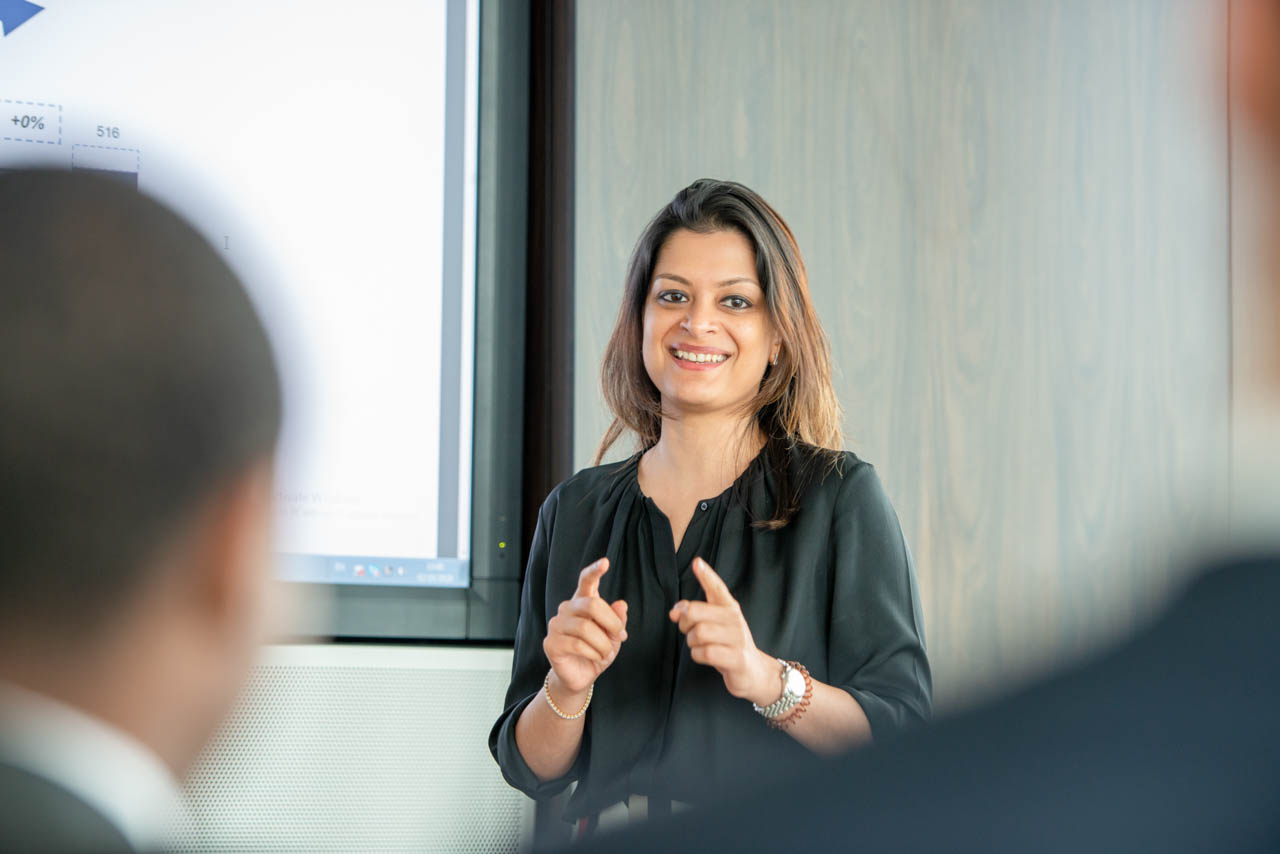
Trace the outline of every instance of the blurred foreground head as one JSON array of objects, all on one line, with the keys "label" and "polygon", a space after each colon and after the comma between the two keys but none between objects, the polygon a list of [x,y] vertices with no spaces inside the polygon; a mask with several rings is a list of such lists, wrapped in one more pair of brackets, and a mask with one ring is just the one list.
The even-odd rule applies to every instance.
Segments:
[{"label": "blurred foreground head", "polygon": [[1242,102],[1249,115],[1249,119],[1264,136],[1273,156],[1273,168],[1280,174],[1280,0],[1244,0],[1232,5],[1232,14],[1240,17],[1240,27],[1233,29],[1233,73],[1241,90]]},{"label": "blurred foreground head", "polygon": [[245,290],[215,250],[175,213],[131,188],[78,174],[21,170],[0,175],[0,621],[0,677],[89,711],[141,739],[178,772],[189,763],[236,694],[263,628],[272,462],[281,419],[281,389],[271,347]]},{"label": "blurred foreground head", "polygon": [[1262,150],[1269,193],[1267,209],[1269,234],[1274,235],[1267,243],[1276,306],[1274,348],[1277,383],[1280,383],[1280,0],[1240,0],[1231,4],[1231,14],[1239,19],[1232,28],[1231,71],[1233,83],[1239,90],[1239,103],[1243,109],[1245,119]]}]

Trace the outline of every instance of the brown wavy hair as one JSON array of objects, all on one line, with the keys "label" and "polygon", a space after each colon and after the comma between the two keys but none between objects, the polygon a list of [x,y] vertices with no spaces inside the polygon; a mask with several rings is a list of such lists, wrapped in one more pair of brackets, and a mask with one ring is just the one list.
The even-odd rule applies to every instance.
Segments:
[{"label": "brown wavy hair", "polygon": [[797,512],[804,487],[816,467],[804,465],[798,473],[787,464],[791,450],[801,448],[806,460],[836,463],[842,443],[840,407],[832,383],[830,347],[811,301],[805,267],[794,235],[782,217],[760,195],[740,183],[701,178],[680,191],[645,227],[632,253],[625,278],[623,298],[613,333],[605,350],[601,372],[604,397],[614,417],[597,450],[594,463],[598,465],[610,447],[627,431],[634,433],[642,451],[654,446],[660,437],[662,414],[660,394],[645,370],[642,352],[643,318],[657,255],[672,232],[682,229],[703,233],[733,229],[748,240],[755,255],[756,271],[771,321],[782,342],[775,365],[767,366],[758,392],[747,405],[766,439],[763,458],[774,474],[777,505],[771,518],[756,522],[770,528],[784,527]]}]

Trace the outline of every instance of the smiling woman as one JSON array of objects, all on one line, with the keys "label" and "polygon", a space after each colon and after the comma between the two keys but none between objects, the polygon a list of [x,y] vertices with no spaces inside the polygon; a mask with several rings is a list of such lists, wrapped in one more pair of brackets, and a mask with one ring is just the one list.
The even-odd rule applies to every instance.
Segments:
[{"label": "smiling woman", "polygon": [[[634,250],[626,277],[622,306],[603,360],[602,376],[605,398],[615,416],[596,453],[596,464],[627,429],[634,433],[643,449],[656,445],[661,435],[664,399],[653,333],[665,320],[676,319],[684,329],[689,351],[697,353],[700,336],[742,333],[751,349],[740,362],[735,377],[749,384],[749,395],[736,403],[740,424],[754,420],[766,438],[774,438],[777,451],[789,438],[820,448],[839,449],[841,413],[832,385],[829,346],[810,299],[804,263],[790,227],[762,197],[738,183],[700,180],[686,188],[650,222]],[[789,483],[783,483],[775,522],[783,525],[795,509]],[[651,303],[672,306],[676,311],[649,311]],[[681,397],[668,395],[665,405],[681,407]],[[768,349],[753,346],[767,333]],[[681,344],[680,329],[668,340]],[[696,294],[695,281],[704,288]]]},{"label": "smiling woman", "polygon": [[701,233],[683,229],[672,233],[660,251],[643,316],[643,362],[646,373],[673,415],[734,410],[746,413],[760,388],[760,378],[776,360],[781,341],[768,316],[764,295],[755,277],[752,245],[737,231],[723,230]]},{"label": "smiling woman", "polygon": [[[619,316],[602,365],[603,391],[615,417],[598,450],[596,463],[555,488],[541,510],[527,568],[507,707],[491,732],[490,746],[508,781],[537,798],[578,783],[565,812],[585,833],[612,819],[669,813],[673,803],[700,804],[800,764],[812,753],[832,753],[881,737],[928,717],[931,685],[914,570],[895,514],[871,465],[840,449],[840,411],[832,388],[829,347],[812,305],[800,252],[786,223],[759,195],[737,183],[701,180],[682,190],[648,225],[631,257]],[[620,464],[598,465],[605,452],[628,430],[638,438],[639,452]]]}]

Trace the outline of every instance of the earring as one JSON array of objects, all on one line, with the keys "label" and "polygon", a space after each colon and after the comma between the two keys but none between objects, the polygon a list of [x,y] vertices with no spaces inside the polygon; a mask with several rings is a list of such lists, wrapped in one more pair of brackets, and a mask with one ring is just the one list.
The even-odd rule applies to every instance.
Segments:
[{"label": "earring", "polygon": [[770,362],[771,365],[776,366],[778,357],[778,353],[775,353],[771,359]]}]

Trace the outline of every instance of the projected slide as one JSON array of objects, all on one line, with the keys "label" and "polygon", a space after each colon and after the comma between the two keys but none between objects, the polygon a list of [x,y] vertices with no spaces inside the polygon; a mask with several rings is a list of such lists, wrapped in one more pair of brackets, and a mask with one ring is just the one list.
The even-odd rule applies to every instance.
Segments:
[{"label": "projected slide", "polygon": [[162,0],[0,0],[0,170],[33,165],[97,174],[157,196],[190,218],[245,280],[269,327],[286,379],[286,422],[278,471],[279,572],[286,578],[329,583],[466,587],[469,581],[474,255],[476,0],[333,0],[221,0],[217,3]]}]

